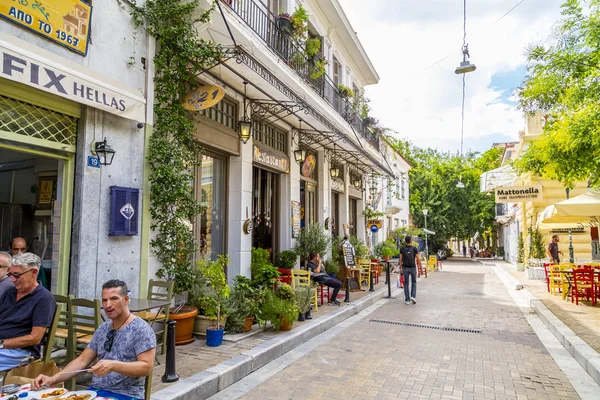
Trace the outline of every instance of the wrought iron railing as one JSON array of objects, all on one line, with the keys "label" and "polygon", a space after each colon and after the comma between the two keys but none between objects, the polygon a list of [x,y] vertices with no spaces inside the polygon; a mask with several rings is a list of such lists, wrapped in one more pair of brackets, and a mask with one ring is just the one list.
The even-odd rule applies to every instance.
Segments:
[{"label": "wrought iron railing", "polygon": [[280,26],[279,18],[270,12],[265,5],[254,0],[220,0],[226,5],[252,29],[262,40],[272,50],[322,98],[328,102],[349,124],[375,148],[379,149],[379,138],[352,108],[352,104],[348,99],[341,95],[337,86],[327,74],[314,78],[317,64],[323,63],[323,59],[319,55],[309,58],[306,54],[306,50],[302,43],[295,42],[286,29]]}]

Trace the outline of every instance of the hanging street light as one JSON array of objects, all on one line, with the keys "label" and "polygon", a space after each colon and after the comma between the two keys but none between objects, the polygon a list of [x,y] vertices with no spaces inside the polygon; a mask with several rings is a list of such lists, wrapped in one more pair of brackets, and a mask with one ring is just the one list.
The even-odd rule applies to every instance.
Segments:
[{"label": "hanging street light", "polygon": [[354,187],[358,190],[360,190],[362,186],[362,179],[355,177],[353,181],[353,183]]},{"label": "hanging street light", "polygon": [[335,165],[330,168],[330,174],[332,179],[336,179],[339,177],[340,173],[340,169],[336,166]]},{"label": "hanging street light", "polygon": [[469,61],[470,56],[467,42],[466,41],[467,31],[466,33],[467,17],[467,0],[464,0],[463,15],[463,44],[462,48],[463,60],[460,64],[455,70],[455,74],[464,74],[472,72],[476,70],[476,66]]},{"label": "hanging street light", "polygon": [[241,141],[245,144],[247,143],[251,136],[252,121],[248,118],[247,114],[247,110],[246,101],[247,100],[246,93],[246,87],[248,82],[243,82],[244,86],[244,94],[243,103],[244,115],[241,120],[240,119],[238,123],[239,133],[239,137]]}]

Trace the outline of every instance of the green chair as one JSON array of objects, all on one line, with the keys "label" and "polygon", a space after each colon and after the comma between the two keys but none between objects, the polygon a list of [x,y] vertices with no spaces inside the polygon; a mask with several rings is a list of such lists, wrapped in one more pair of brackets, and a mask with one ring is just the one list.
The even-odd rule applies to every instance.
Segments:
[{"label": "green chair", "polygon": [[[93,335],[96,330],[102,323],[101,314],[100,300],[96,299],[92,300],[81,298],[73,298],[69,309],[68,342],[68,352],[74,359],[84,350],[91,341]],[[75,388],[76,381],[73,377],[66,386],[69,388]]]},{"label": "green chair", "polygon": [[[147,321],[152,325],[156,322],[163,323],[163,329],[155,332],[157,336],[162,335],[161,339],[161,354],[165,354],[166,349],[167,323],[169,316],[169,311],[170,307],[166,306],[163,312],[156,313],[149,311],[136,312],[135,315]],[[150,300],[162,300],[170,302],[172,301],[174,282],[172,281],[168,282],[150,279],[148,286],[148,291],[147,298]]]}]

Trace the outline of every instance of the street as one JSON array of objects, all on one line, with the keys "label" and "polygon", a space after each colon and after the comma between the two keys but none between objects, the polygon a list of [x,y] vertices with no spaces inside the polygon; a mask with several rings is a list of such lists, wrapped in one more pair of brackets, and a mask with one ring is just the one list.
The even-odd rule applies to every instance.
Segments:
[{"label": "street", "polygon": [[[467,261],[445,261],[443,270],[432,274],[418,283],[417,305],[405,305],[402,296],[387,302],[374,311],[241,396],[245,399],[381,398],[458,399],[576,399],[580,397],[529,325],[500,280],[489,266]],[[243,380],[214,398],[233,398],[236,388],[245,384]],[[434,329],[439,327],[456,329],[452,330]]]}]

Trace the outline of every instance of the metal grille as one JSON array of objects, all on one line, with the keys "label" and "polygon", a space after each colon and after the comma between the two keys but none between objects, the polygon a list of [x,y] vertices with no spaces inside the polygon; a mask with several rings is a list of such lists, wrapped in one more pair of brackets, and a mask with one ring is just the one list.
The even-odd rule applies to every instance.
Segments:
[{"label": "metal grille", "polygon": [[436,330],[458,332],[469,333],[473,333],[478,334],[482,333],[482,330],[474,329],[455,328],[449,327],[443,327],[431,325],[418,324],[412,323],[407,323],[395,321],[381,320],[377,320],[373,319],[368,322],[388,324],[419,328],[431,329]]},{"label": "metal grille", "polygon": [[6,97],[0,95],[0,130],[58,143],[74,146],[76,144],[77,128],[77,119],[54,111]]}]

